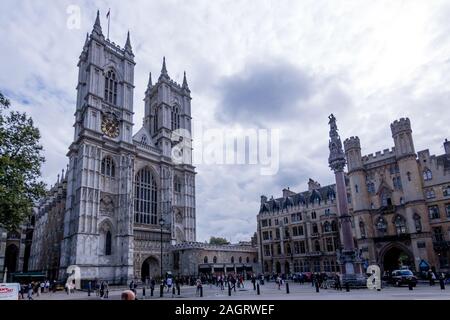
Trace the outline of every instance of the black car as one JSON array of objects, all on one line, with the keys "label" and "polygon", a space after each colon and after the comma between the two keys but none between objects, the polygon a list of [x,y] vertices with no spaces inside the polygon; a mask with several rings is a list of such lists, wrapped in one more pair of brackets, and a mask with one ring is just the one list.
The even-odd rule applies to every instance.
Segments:
[{"label": "black car", "polygon": [[394,270],[391,274],[390,278],[389,279],[389,283],[390,283],[396,286],[407,285],[409,285],[410,282],[414,288],[415,287],[417,283],[417,279],[415,275],[411,272],[413,271],[408,270],[404,269],[406,270]]}]

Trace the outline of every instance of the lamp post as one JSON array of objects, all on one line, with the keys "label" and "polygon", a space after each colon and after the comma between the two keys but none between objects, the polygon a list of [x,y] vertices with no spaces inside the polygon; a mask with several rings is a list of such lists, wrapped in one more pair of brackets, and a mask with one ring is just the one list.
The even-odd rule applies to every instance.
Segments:
[{"label": "lamp post", "polygon": [[160,267],[160,276],[161,280],[160,287],[160,296],[162,299],[163,295],[164,284],[163,275],[163,227],[165,222],[163,218],[161,217],[159,220],[160,228],[161,226],[161,231],[160,236],[161,236],[160,240],[161,240],[160,244],[161,248]]},{"label": "lamp post", "polygon": [[165,222],[163,218],[161,218],[160,217],[159,222],[161,228],[160,239],[161,250],[160,273],[161,280],[162,282],[163,276],[163,227]]}]

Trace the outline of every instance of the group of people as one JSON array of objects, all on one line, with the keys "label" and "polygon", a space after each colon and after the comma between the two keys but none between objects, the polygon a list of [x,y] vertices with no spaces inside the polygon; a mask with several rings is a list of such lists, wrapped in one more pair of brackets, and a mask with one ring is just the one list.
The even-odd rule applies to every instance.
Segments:
[{"label": "group of people", "polygon": [[20,285],[20,289],[19,294],[20,299],[25,299],[25,293],[26,295],[28,300],[33,300],[33,296],[37,296],[38,298],[41,294],[45,293],[54,292],[56,291],[56,284],[55,280],[52,284],[49,280],[46,280],[42,281],[32,281],[28,283],[23,283]]},{"label": "group of people", "polygon": [[89,281],[87,285],[88,295],[89,296],[90,296],[93,288],[95,289],[96,296],[101,298],[102,299],[107,299],[109,296],[109,285],[107,280],[101,280],[103,281],[95,280],[93,285],[91,281]]},{"label": "group of people", "polygon": [[438,274],[438,276],[432,269],[428,269],[430,270],[427,273],[427,277],[429,281],[429,285],[432,286],[434,286],[436,282],[436,280],[440,281],[444,281],[445,284],[446,279],[446,275],[443,273]]}]

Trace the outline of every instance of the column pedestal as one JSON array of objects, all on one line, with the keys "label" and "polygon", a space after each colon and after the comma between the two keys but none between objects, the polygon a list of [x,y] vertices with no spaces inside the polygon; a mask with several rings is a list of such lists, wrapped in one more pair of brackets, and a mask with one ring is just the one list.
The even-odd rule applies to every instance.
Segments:
[{"label": "column pedestal", "polygon": [[367,286],[367,278],[363,271],[362,265],[362,261],[359,256],[358,249],[354,250],[343,250],[338,256],[338,261],[340,265],[342,277],[342,284],[344,285],[348,282],[350,287],[359,288]]}]

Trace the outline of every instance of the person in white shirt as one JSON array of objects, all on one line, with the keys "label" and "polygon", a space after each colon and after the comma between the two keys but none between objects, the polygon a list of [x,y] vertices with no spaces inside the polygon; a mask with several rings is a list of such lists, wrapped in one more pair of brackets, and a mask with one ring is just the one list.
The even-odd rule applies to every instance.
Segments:
[{"label": "person in white shirt", "polygon": [[173,280],[170,276],[169,278],[167,278],[166,282],[167,288],[167,292],[170,292],[171,288],[172,288]]}]

